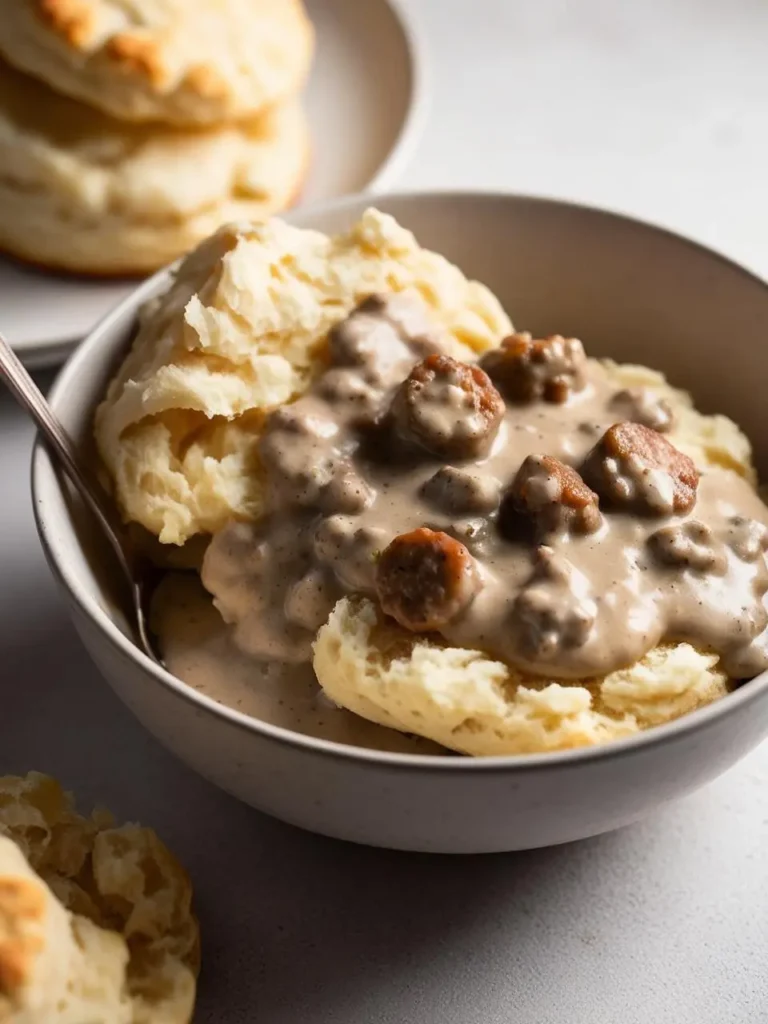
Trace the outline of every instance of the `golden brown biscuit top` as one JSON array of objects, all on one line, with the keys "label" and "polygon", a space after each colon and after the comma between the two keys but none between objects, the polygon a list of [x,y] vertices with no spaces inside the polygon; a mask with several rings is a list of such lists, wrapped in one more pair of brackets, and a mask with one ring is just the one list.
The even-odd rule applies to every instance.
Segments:
[{"label": "golden brown biscuit top", "polygon": [[313,33],[300,0],[90,0],[20,0],[4,12],[0,24],[0,52],[14,64],[51,84],[54,88],[126,120],[156,120],[179,124],[208,124],[236,118],[251,117],[280,100],[299,91],[309,67],[313,46]]}]

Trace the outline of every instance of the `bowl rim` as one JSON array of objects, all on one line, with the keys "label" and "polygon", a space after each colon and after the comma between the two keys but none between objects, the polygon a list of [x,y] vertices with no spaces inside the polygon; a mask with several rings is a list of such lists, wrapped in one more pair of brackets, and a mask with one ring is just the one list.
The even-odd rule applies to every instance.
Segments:
[{"label": "bowl rim", "polygon": [[[768,691],[768,671],[744,683],[726,697],[643,732],[599,745],[549,752],[481,757],[447,756],[380,751],[303,734],[252,717],[200,693],[149,658],[120,631],[105,609],[80,586],[51,532],[44,496],[45,477],[57,481],[57,472],[39,436],[34,443],[30,467],[33,511],[40,540],[52,574],[79,610],[103,636],[116,656],[200,711],[225,720],[230,725],[307,754],[357,762],[368,767],[437,772],[522,772],[581,765],[641,752],[715,725]],[[632,229],[663,236],[683,249],[687,247],[765,290],[768,308],[768,281],[718,251],[660,225],[602,207],[544,196],[508,191],[438,189],[394,192],[374,196],[367,191],[302,208],[284,219],[296,222],[384,201],[401,201],[419,204],[450,201],[462,204],[511,203],[575,212],[624,224]],[[142,282],[93,328],[60,371],[48,396],[54,409],[79,378],[81,369],[112,326],[149,297],[173,269],[174,263]]]},{"label": "bowl rim", "polygon": [[[418,14],[408,7],[403,0],[383,0],[401,35],[410,68],[410,85],[408,106],[390,149],[377,169],[359,194],[382,195],[393,186],[412,157],[424,133],[427,121],[431,99],[431,62],[427,36]],[[332,202],[347,197],[336,197]]]}]

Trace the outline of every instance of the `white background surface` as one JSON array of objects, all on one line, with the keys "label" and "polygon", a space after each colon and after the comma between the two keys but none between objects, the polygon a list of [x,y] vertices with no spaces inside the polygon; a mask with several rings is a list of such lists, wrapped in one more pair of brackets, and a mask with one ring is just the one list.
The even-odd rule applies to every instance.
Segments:
[{"label": "white background surface", "polygon": [[667,224],[768,274],[768,2],[759,0],[405,0],[422,25],[433,54],[433,101],[428,129],[404,179],[414,187],[470,186],[543,194],[597,204]]},{"label": "white background surface", "polygon": [[[707,789],[620,833],[549,851],[468,859],[433,858],[359,849],[304,834],[253,813],[190,774],[147,736],[101,681],[72,632],[36,541],[27,489],[30,430],[3,394],[0,404],[0,687],[0,771],[53,771],[88,802],[101,799],[118,814],[153,824],[187,863],[195,881],[205,941],[199,1020],[208,1024],[663,1024],[763,1024],[768,1018],[768,744]],[[642,3],[601,0],[408,0],[427,34],[432,54],[433,100],[428,128],[401,185],[494,187],[574,197],[639,214],[683,230],[768,273],[768,226],[763,196],[768,145],[768,6],[760,0],[646,0]]]}]

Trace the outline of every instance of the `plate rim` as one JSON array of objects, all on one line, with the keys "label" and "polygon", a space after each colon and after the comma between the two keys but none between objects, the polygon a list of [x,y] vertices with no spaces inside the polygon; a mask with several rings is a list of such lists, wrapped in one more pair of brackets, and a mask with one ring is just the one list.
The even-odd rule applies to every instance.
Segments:
[{"label": "plate rim", "polygon": [[430,95],[431,64],[426,37],[419,18],[404,0],[380,0],[390,11],[401,33],[410,67],[410,95],[408,107],[392,146],[371,179],[361,187],[358,193],[378,194],[391,191],[411,157],[418,142],[422,138],[428,115]]}]

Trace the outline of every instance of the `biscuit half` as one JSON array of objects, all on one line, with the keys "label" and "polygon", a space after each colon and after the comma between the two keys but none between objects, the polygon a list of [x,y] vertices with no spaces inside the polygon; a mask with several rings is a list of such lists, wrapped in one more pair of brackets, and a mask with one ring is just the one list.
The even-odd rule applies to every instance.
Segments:
[{"label": "biscuit half", "polygon": [[143,126],[126,126],[75,101],[58,96],[36,81],[0,63],[0,247],[14,255],[47,267],[101,275],[140,273],[157,269],[194,247],[222,223],[233,218],[261,218],[288,206],[300,189],[308,162],[309,144],[307,123],[298,100],[275,108],[255,121],[215,129],[191,131]]},{"label": "biscuit half", "polygon": [[[314,643],[314,669],[322,690],[333,702],[373,722],[433,740],[450,749],[476,756],[507,755],[554,751],[599,744],[633,734],[681,716],[728,693],[731,684],[713,653],[699,651],[689,644],[666,644],[653,649],[634,665],[599,678],[567,682],[527,675],[479,651],[451,647],[434,638],[410,633],[382,614],[372,601],[352,597],[340,600]],[[646,387],[667,401],[676,413],[672,441],[702,468],[736,473],[754,482],[749,440],[732,421],[721,415],[705,416],[695,409],[689,395],[670,386],[659,372],[640,366],[605,363],[606,369],[618,387]]]},{"label": "biscuit half", "polygon": [[313,30],[300,0],[133,0],[129,5],[121,0],[15,0],[4,4],[0,25],[0,53],[11,63],[62,92],[123,120],[154,121],[183,125],[211,124],[256,116],[268,107],[298,93],[306,77],[313,52]]},{"label": "biscuit half", "polygon": [[729,689],[729,680],[717,666],[718,656],[698,651],[688,644],[659,646],[634,665],[601,678],[565,683],[523,674],[481,652],[441,645],[434,638],[411,634],[381,614],[373,603],[365,599],[345,598],[339,601],[315,642],[314,669],[323,691],[332,702],[378,724],[424,737],[453,750],[475,756],[509,755],[556,751],[605,743],[672,719],[723,696]]},{"label": "biscuit half", "polygon": [[35,1024],[83,1024],[88,1021],[116,1024],[188,1024],[193,1012],[200,952],[198,926],[191,909],[191,885],[184,871],[152,830],[135,825],[114,826],[106,811],[83,817],[76,812],[72,800],[52,778],[33,772],[24,777],[0,776],[0,1019]]}]

